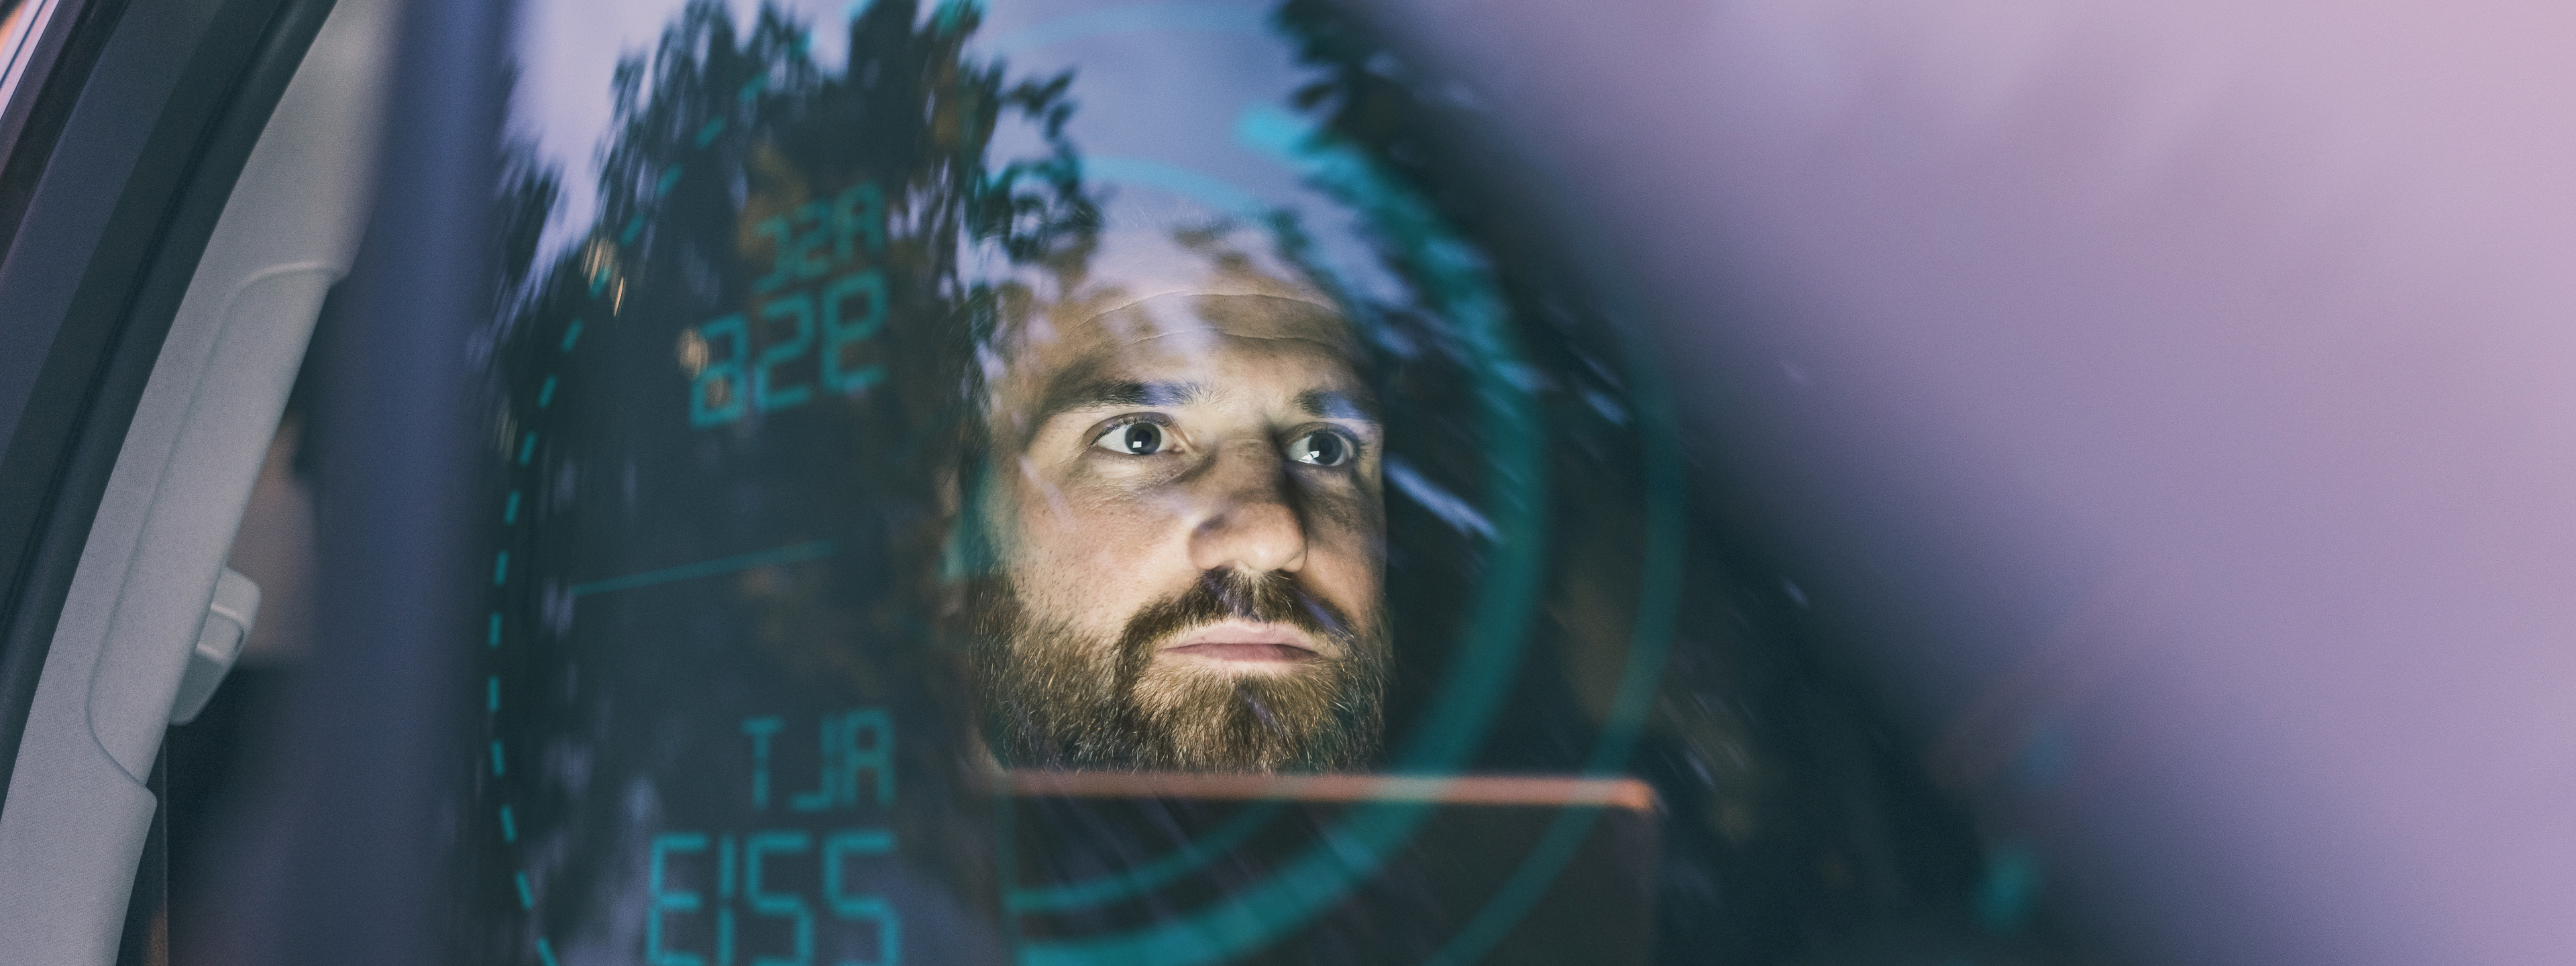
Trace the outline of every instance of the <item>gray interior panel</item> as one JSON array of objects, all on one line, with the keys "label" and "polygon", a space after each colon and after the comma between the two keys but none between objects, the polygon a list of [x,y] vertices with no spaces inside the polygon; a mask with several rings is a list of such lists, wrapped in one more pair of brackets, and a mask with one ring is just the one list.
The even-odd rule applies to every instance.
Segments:
[{"label": "gray interior panel", "polygon": [[[108,963],[114,959],[126,899],[155,804],[144,785],[169,720],[190,708],[176,707],[213,604],[246,632],[257,589],[238,585],[218,600],[217,587],[233,537],[326,293],[349,268],[367,211],[395,7],[389,0],[341,0],[282,99],[240,177],[163,346],[88,538],[48,654],[0,819],[0,908],[0,963]],[[187,695],[200,705],[210,685]]]}]

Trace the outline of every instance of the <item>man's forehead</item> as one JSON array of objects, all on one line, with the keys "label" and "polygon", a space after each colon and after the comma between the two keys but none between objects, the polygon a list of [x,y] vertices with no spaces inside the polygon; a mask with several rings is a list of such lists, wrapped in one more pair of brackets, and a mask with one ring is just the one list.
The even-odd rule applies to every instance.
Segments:
[{"label": "man's forehead", "polygon": [[1304,339],[1265,339],[1229,335],[1180,351],[1155,339],[1144,343],[1103,343],[1030,381],[1020,401],[1030,417],[1042,419],[1057,412],[1111,407],[1178,407],[1214,404],[1291,409],[1321,418],[1376,419],[1376,401],[1347,355],[1335,347]]},{"label": "man's forehead", "polygon": [[1195,353],[1224,351],[1223,339],[1296,340],[1318,344],[1347,359],[1357,351],[1351,325],[1335,310],[1307,299],[1255,294],[1170,293],[1054,320],[1057,336],[1079,354],[1115,347],[1143,356],[1185,357]]},{"label": "man's forehead", "polygon": [[1202,405],[1238,405],[1281,410],[1306,417],[1379,422],[1378,407],[1374,394],[1342,372],[1305,372],[1310,378],[1250,379],[1133,378],[1125,374],[1089,370],[1070,372],[1051,383],[1030,414],[1040,420],[1064,413],[1110,408],[1180,408]]},{"label": "man's forehead", "polygon": [[1111,405],[1178,405],[1220,398],[1260,399],[1349,414],[1375,411],[1357,377],[1351,328],[1337,313],[1302,300],[1253,295],[1172,295],[1139,302],[1056,328],[1010,361],[1009,396],[1025,418],[1076,408]]}]

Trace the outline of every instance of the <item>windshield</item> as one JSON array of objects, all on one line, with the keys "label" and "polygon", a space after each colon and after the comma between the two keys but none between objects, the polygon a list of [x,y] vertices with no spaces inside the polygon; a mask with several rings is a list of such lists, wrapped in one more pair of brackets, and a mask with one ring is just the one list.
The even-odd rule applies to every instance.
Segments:
[{"label": "windshield", "polygon": [[1150,961],[1769,961],[1917,896],[1963,894],[1975,852],[1964,831],[1906,810],[1922,790],[1868,746],[1866,718],[1779,644],[1784,595],[1733,579],[1690,495],[1659,387],[1549,195],[1484,137],[1479,103],[1339,9],[1316,3],[594,3],[536,0],[522,5],[511,107],[505,285],[484,339],[489,449],[475,718],[483,723],[461,838],[460,957],[489,962],[711,964]]}]

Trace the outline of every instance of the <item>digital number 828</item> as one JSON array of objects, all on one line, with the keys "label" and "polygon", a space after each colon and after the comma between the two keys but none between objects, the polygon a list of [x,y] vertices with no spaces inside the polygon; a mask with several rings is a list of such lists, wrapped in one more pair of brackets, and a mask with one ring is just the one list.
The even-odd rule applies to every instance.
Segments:
[{"label": "digital number 828", "polygon": [[[754,226],[757,235],[775,239],[775,269],[752,285],[757,300],[753,313],[731,313],[698,325],[692,334],[704,353],[690,387],[690,421],[694,427],[713,427],[738,421],[752,411],[777,412],[813,401],[818,386],[826,393],[852,393],[877,383],[885,376],[882,364],[852,365],[849,349],[874,337],[882,329],[889,308],[885,276],[879,268],[851,271],[863,242],[869,255],[881,254],[886,243],[883,198],[874,182],[861,182],[828,201],[808,202],[787,215],[765,219]],[[779,378],[778,369],[811,355],[820,347],[820,365],[816,383]],[[752,352],[755,317],[762,332],[786,331],[786,336]]]}]

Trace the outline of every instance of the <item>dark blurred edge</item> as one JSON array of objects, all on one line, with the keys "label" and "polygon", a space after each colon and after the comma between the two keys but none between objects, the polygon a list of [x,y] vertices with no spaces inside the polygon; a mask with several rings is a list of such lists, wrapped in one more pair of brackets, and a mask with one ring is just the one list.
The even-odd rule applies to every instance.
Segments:
[{"label": "dark blurred edge", "polygon": [[[30,199],[45,156],[49,154],[109,33],[125,5],[119,0],[62,0],[39,34],[26,40],[26,67],[8,101],[0,106],[0,149],[11,153],[6,172],[0,172],[0,238],[13,237]],[[5,11],[23,0],[0,5],[0,20],[8,17]]]},{"label": "dark blurred edge", "polygon": [[467,640],[464,497],[476,473],[466,342],[492,304],[489,231],[502,94],[497,68],[507,11],[497,0],[411,0],[403,9],[376,209],[347,287],[347,312],[316,338],[320,382],[313,415],[317,457],[318,608],[314,651],[290,707],[285,742],[289,882],[262,913],[273,918],[275,950],[242,950],[251,962],[421,964],[443,958],[435,926],[446,894],[443,859],[455,840],[454,785],[469,765],[455,730],[457,642]]}]

